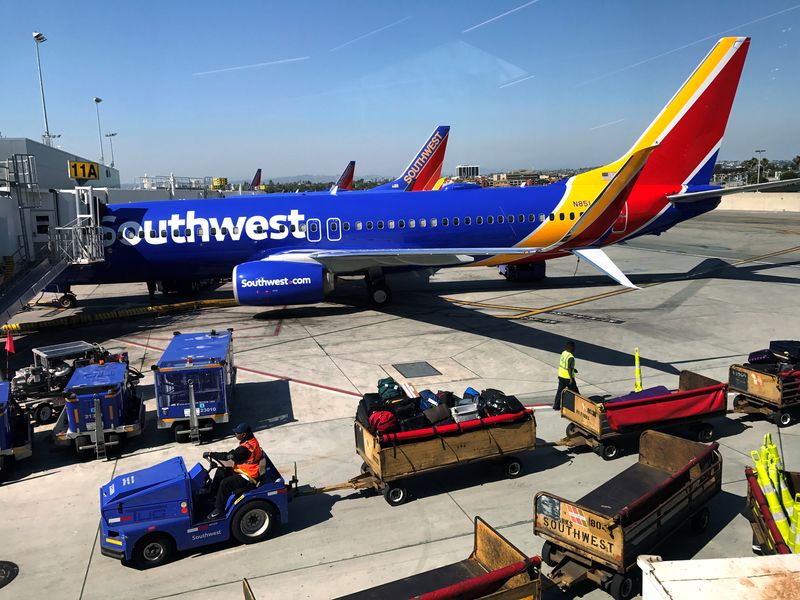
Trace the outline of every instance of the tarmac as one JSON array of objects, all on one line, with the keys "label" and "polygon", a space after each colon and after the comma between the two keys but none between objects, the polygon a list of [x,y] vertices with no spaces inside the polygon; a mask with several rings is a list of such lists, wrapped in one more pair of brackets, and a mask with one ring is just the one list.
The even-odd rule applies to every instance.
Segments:
[{"label": "tarmac", "polygon": [[[473,519],[478,514],[529,555],[539,554],[543,541],[532,534],[532,498],[540,489],[576,500],[636,461],[635,453],[608,462],[591,452],[544,446],[522,456],[524,475],[506,480],[495,463],[485,462],[411,479],[411,501],[391,508],[380,495],[342,492],[295,498],[290,505],[290,522],[265,542],[248,546],[226,544],[207,547],[144,573],[100,555],[98,544],[99,487],[111,478],[181,454],[190,466],[205,452],[234,447],[230,426],[221,427],[215,440],[201,446],[174,443],[168,432],[156,429],[151,367],[176,330],[187,332],[233,327],[239,379],[233,422],[248,421],[275,464],[288,478],[296,467],[300,483],[319,486],[348,480],[359,472],[361,461],[353,449],[353,417],[360,394],[373,391],[378,379],[390,375],[403,379],[394,365],[425,361],[440,374],[406,380],[420,389],[498,388],[533,406],[542,443],[562,439],[566,423],[552,408],[558,357],[567,339],[575,339],[579,389],[588,395],[629,393],[634,383],[634,347],[641,350],[644,385],[677,387],[679,370],[689,369],[726,382],[728,367],[775,339],[800,339],[800,214],[717,212],[690,221],[659,237],[644,237],[607,250],[610,256],[641,290],[629,291],[569,257],[549,262],[547,282],[512,285],[490,268],[440,270],[429,279],[391,280],[395,303],[383,310],[370,309],[360,282],[346,282],[332,303],[292,308],[215,307],[187,312],[112,319],[99,323],[16,334],[13,367],[29,363],[31,348],[80,338],[130,353],[131,364],[147,374],[140,387],[148,407],[147,431],[124,447],[120,456],[106,461],[79,461],[70,450],[53,448],[48,426],[37,428],[33,458],[17,464],[0,490],[0,559],[18,564],[19,576],[0,592],[0,598],[178,598],[187,600],[241,598],[241,579],[247,576],[258,599],[331,598],[463,559],[471,552]],[[743,470],[768,430],[781,445],[786,469],[800,471],[800,424],[781,429],[760,418],[731,414],[714,422],[723,458],[723,491],[709,504],[713,519],[707,532],[698,536],[683,527],[656,551],[667,559],[751,556],[751,529],[743,513],[746,485]],[[144,284],[78,287],[79,307],[68,311],[40,303],[16,322],[40,322],[80,313],[88,315],[148,305]],[[589,586],[566,594],[548,588],[545,598],[608,598]],[[230,298],[230,283],[205,297]]]}]

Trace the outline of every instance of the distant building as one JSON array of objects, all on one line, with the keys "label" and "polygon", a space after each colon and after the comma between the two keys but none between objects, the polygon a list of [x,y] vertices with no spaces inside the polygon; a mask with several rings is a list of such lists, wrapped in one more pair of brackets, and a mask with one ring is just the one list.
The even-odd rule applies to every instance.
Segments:
[{"label": "distant building", "polygon": [[468,166],[462,165],[458,165],[456,168],[456,177],[464,179],[468,179],[475,178],[479,177],[479,166],[477,165]]}]

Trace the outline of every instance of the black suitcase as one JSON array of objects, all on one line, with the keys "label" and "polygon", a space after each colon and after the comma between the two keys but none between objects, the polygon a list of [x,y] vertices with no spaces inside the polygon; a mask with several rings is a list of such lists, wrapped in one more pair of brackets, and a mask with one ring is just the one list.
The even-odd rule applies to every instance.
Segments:
[{"label": "black suitcase", "polygon": [[456,395],[449,391],[438,391],[436,395],[438,399],[448,407],[448,408],[452,408],[457,405],[457,404],[460,399]]},{"label": "black suitcase", "polygon": [[379,393],[368,393],[363,395],[362,400],[365,406],[368,416],[374,412],[380,410],[385,410],[386,403]]},{"label": "black suitcase", "polygon": [[784,359],[790,362],[800,362],[800,341],[796,340],[772,340],[769,345],[769,349],[773,352],[779,355]]},{"label": "black suitcase", "polygon": [[498,390],[492,389],[487,389],[482,391],[477,403],[479,412],[482,416],[496,416],[504,414],[518,413],[524,410],[524,407],[518,399],[514,396],[509,396]]},{"label": "black suitcase", "polygon": [[777,363],[777,359],[773,351],[766,349],[755,351],[749,354],[747,362],[752,365],[771,364]]},{"label": "black suitcase", "polygon": [[418,398],[404,398],[388,402],[386,407],[393,412],[399,420],[416,416],[420,414]]},{"label": "black suitcase", "polygon": [[369,429],[368,414],[363,398],[359,402],[356,415],[356,420],[363,425]]},{"label": "black suitcase", "polygon": [[451,411],[446,405],[439,405],[438,406],[430,408],[424,411],[424,415],[431,424],[439,424],[448,419],[451,419]]},{"label": "black suitcase", "polygon": [[401,419],[399,419],[400,431],[412,431],[420,429],[426,429],[430,427],[430,423],[424,414],[418,414],[413,416]]}]

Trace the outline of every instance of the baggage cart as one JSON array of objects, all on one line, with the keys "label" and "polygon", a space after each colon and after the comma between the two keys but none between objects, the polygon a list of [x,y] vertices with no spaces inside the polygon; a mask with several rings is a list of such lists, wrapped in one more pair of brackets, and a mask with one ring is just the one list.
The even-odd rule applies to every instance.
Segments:
[{"label": "baggage cart", "polygon": [[354,426],[356,451],[363,460],[361,474],[345,482],[317,488],[313,487],[298,489],[296,474],[291,483],[295,495],[323,493],[345,489],[365,490],[372,489],[382,492],[386,501],[393,506],[403,504],[408,498],[406,480],[417,475],[473,462],[494,459],[503,461],[504,474],[511,479],[522,474],[522,464],[514,454],[531,450],[536,447],[536,422],[532,409],[527,409],[519,419],[499,422],[488,419],[474,421],[475,429],[467,421],[458,425],[465,430],[454,434],[435,434],[420,440],[401,443],[390,441],[395,434],[382,435],[373,433],[359,421],[355,421]]},{"label": "baggage cart", "polygon": [[77,368],[65,389],[66,405],[53,429],[53,439],[57,446],[74,446],[78,454],[94,451],[97,458],[107,458],[106,450],[119,445],[122,439],[141,435],[145,420],[145,404],[135,392],[136,378],[130,377],[127,362],[110,362]]},{"label": "baggage cart", "polygon": [[771,421],[782,427],[789,426],[800,417],[800,369],[783,373],[771,372],[768,365],[734,364],[729,368],[729,390],[734,394],[733,407],[735,412],[764,415]]},{"label": "baggage cart", "polygon": [[537,600],[541,599],[541,585],[539,569],[541,561],[539,557],[528,557],[478,516],[474,522],[474,540],[472,553],[464,560],[337,598],[336,600],[406,600],[410,598],[468,598],[494,600],[528,599]]},{"label": "baggage cart", "polygon": [[10,395],[10,382],[0,381],[0,479],[11,466],[11,462],[28,458],[32,455],[32,448],[33,432],[29,413],[21,408]]},{"label": "baggage cart", "polygon": [[534,533],[546,540],[542,550],[542,560],[553,568],[548,578],[563,590],[585,579],[592,582],[618,600],[625,600],[635,595],[639,584],[639,574],[636,563],[637,555],[650,553],[685,521],[690,520],[697,531],[704,531],[711,516],[705,504],[721,490],[722,472],[722,458],[716,442],[706,445],[655,431],[646,431],[641,435],[639,461],[575,502],[544,492],[537,493],[534,502]]},{"label": "baggage cart", "polygon": [[[746,509],[745,513],[751,525],[753,536],[752,547],[754,552],[764,555],[789,554],[791,551],[776,525],[766,499],[758,483],[756,474],[752,468],[746,466],[745,471],[747,484]],[[785,478],[793,499],[796,492],[800,491],[800,472],[794,472],[784,471]]]},{"label": "baggage cart", "polygon": [[177,442],[200,442],[201,435],[212,432],[216,424],[229,422],[231,404],[235,388],[236,374],[233,357],[233,329],[221,332],[186,333],[175,332],[170,343],[156,364],[152,366],[155,382],[157,425],[158,429],[171,429]]},{"label": "baggage cart", "polygon": [[714,427],[706,420],[726,415],[727,402],[724,383],[690,371],[682,371],[679,378],[679,388],[673,392],[661,387],[617,398],[587,397],[567,389],[562,393],[561,416],[569,421],[565,437],[556,444],[571,447],[586,445],[606,460],[611,460],[620,456],[626,446],[635,444],[644,430],[658,430],[687,429],[693,433],[697,440],[706,443],[714,438]]}]

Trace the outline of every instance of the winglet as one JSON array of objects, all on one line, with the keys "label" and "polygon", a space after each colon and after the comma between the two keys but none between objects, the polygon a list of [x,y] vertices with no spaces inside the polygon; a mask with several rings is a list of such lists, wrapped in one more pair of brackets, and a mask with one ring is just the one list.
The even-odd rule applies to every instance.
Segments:
[{"label": "winglet", "polygon": [[598,248],[571,249],[572,253],[584,260],[622,285],[632,289],[641,289],[632,283],[623,272],[619,269],[602,249]]}]

